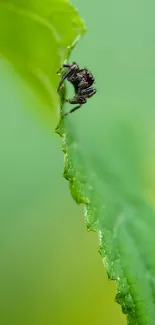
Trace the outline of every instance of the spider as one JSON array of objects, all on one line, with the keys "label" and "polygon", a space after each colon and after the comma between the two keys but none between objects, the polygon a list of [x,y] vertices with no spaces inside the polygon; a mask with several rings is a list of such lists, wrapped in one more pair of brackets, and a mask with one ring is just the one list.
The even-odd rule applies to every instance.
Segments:
[{"label": "spider", "polygon": [[65,80],[66,79],[70,82],[71,82],[74,88],[75,94],[73,98],[74,99],[65,99],[65,101],[70,103],[71,104],[79,104],[73,108],[68,112],[63,115],[63,117],[68,115],[80,108],[82,105],[86,103],[88,98],[92,97],[96,92],[96,88],[91,87],[94,82],[94,78],[92,74],[86,69],[80,69],[78,65],[74,62],[70,64],[63,64],[59,71],[56,73],[60,74],[61,71],[65,68],[67,68],[66,72],[63,74],[59,83],[57,90],[59,92],[61,87]]}]

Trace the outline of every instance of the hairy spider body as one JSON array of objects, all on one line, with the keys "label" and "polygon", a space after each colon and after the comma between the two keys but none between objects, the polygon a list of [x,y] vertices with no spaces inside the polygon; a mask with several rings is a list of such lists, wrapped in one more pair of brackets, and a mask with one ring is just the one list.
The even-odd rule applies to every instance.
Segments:
[{"label": "hairy spider body", "polygon": [[91,72],[86,69],[80,69],[78,65],[74,62],[71,64],[63,64],[63,65],[58,72],[59,73],[63,70],[61,69],[67,68],[66,72],[62,75],[57,91],[59,92],[62,85],[66,78],[73,86],[75,92],[75,96],[71,99],[64,99],[71,104],[79,104],[68,112],[64,114],[64,116],[68,115],[78,109],[84,104],[86,103],[88,98],[92,97],[96,92],[96,88],[91,87],[95,81],[93,76]]}]

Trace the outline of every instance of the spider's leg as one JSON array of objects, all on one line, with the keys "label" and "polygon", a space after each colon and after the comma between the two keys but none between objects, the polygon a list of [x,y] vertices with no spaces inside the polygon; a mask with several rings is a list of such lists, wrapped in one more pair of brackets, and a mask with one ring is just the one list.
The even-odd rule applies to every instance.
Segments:
[{"label": "spider's leg", "polygon": [[73,62],[70,64],[63,64],[62,68],[69,68],[73,67],[77,70],[79,70],[79,66],[75,63],[77,62]]},{"label": "spider's leg", "polygon": [[68,69],[61,78],[60,82],[58,86],[57,91],[59,92],[60,89],[65,79],[67,79],[67,78],[72,76],[75,72],[76,71],[80,70],[79,69],[79,68],[76,63],[73,62],[72,64],[63,64],[63,65],[57,73],[58,73],[64,68],[68,68]]},{"label": "spider's leg", "polygon": [[86,103],[87,99],[86,101],[86,98],[83,98],[82,96],[80,97],[75,97],[72,99],[65,99],[65,101],[71,104],[82,104]]},{"label": "spider's leg", "polygon": [[80,104],[76,106],[68,112],[63,115],[62,117],[64,117],[72,113],[78,109],[83,105],[81,104]]},{"label": "spider's leg", "polygon": [[85,98],[89,98],[93,96],[97,91],[95,88],[89,88],[81,90],[80,94],[78,95],[84,97]]},{"label": "spider's leg", "polygon": [[69,100],[66,99],[65,101],[69,102],[71,104],[80,104],[76,106],[68,112],[63,115],[63,117],[68,115],[72,113],[78,109],[85,103],[86,103],[87,100],[86,99],[81,97],[82,98],[79,98],[75,99],[77,98]]},{"label": "spider's leg", "polygon": [[69,68],[68,71],[65,72],[60,81],[57,89],[57,91],[58,93],[60,89],[64,81],[64,80],[73,75],[75,71],[71,68]]},{"label": "spider's leg", "polygon": [[73,65],[71,64],[63,64],[61,68],[57,71],[57,75],[58,73],[59,75],[64,68],[69,68]]}]

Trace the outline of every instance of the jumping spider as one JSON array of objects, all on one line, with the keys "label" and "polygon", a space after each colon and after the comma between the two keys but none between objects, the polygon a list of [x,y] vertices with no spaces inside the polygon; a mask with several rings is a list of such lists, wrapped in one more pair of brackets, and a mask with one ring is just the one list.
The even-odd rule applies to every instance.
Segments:
[{"label": "jumping spider", "polygon": [[71,99],[65,99],[65,101],[70,103],[71,104],[78,104],[80,105],[76,106],[68,112],[63,115],[63,117],[68,115],[78,109],[84,104],[86,103],[88,98],[92,97],[96,92],[96,88],[91,87],[94,82],[94,78],[92,74],[86,69],[80,69],[78,65],[74,62],[71,64],[63,64],[59,71],[57,72],[58,74],[65,68],[67,68],[67,71],[62,75],[57,91],[59,92],[62,85],[65,79],[72,83],[73,86],[75,91],[75,96]]}]

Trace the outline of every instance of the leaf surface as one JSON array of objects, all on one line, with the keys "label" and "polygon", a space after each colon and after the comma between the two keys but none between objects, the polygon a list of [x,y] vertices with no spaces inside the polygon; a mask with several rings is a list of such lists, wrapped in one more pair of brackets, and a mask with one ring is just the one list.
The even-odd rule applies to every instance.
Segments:
[{"label": "leaf surface", "polygon": [[60,0],[6,0],[4,1],[0,1],[0,53],[11,62],[23,78],[37,91],[37,95],[46,103],[50,105],[51,108],[58,107],[58,97],[56,94],[56,89],[59,79],[56,73],[66,58],[71,48],[77,40],[85,31],[84,25],[77,12],[74,8],[68,1]]},{"label": "leaf surface", "polygon": [[[108,275],[109,279],[117,281],[117,290],[116,301],[122,305],[123,312],[128,315],[128,324],[141,325],[153,325],[155,320],[155,256],[154,252],[155,242],[155,215],[153,197],[153,187],[151,190],[152,180],[149,184],[150,174],[150,170],[145,167],[151,165],[151,161],[153,157],[153,151],[151,156],[150,146],[151,138],[154,138],[153,124],[154,112],[151,108],[149,111],[135,111],[131,109],[129,111],[117,108],[109,110],[104,109],[104,119],[100,118],[100,115],[94,118],[94,133],[89,124],[89,118],[91,123],[91,113],[82,111],[88,109],[83,106],[79,111],[68,116],[61,120],[56,130],[63,139],[63,150],[65,154],[65,165],[64,176],[68,180],[73,198],[79,203],[84,203],[85,209],[85,218],[88,229],[98,232],[100,240],[100,250]],[[149,118],[145,118],[148,113]],[[95,96],[93,100],[95,103]]]}]

